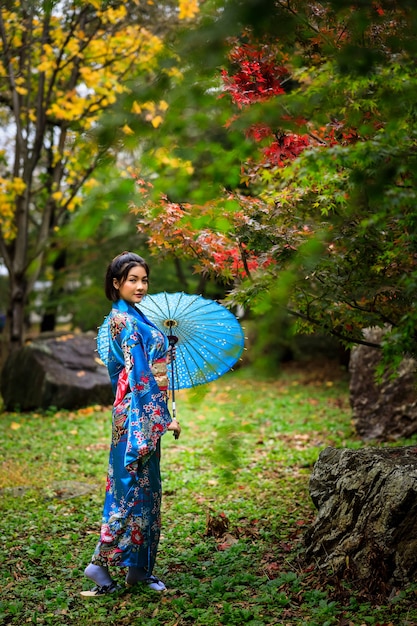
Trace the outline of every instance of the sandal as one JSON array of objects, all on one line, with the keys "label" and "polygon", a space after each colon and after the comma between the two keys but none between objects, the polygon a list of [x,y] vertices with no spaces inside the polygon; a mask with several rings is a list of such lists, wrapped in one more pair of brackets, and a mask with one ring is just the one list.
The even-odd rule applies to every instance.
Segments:
[{"label": "sandal", "polygon": [[113,581],[111,584],[102,586],[97,585],[93,589],[89,590],[81,591],[81,596],[86,597],[93,597],[106,595],[114,593],[122,589],[117,583]]},{"label": "sandal", "polygon": [[166,590],[166,586],[161,580],[156,577],[152,575],[146,578],[138,580],[136,583],[131,584],[126,581],[125,583],[127,588],[132,588],[139,584],[144,584],[148,586],[152,591],[162,592]]},{"label": "sandal", "polygon": [[162,592],[166,590],[166,586],[165,585],[161,580],[154,576],[150,576],[143,581],[151,590],[159,592]]}]

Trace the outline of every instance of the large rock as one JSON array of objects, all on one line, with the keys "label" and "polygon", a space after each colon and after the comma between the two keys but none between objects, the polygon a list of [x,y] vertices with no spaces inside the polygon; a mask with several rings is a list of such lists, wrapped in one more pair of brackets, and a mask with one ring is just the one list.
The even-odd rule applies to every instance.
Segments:
[{"label": "large rock", "polygon": [[326,448],[319,456],[310,479],[310,495],[318,511],[316,519],[305,535],[306,556],[307,560],[339,577],[353,580],[367,593],[387,595],[395,588],[402,588],[415,578],[417,571],[417,447],[399,447],[395,448],[367,448],[360,450]]},{"label": "large rock", "polygon": [[2,371],[1,382],[1,392],[6,410],[17,410],[24,411],[42,408],[54,407],[66,409],[74,409],[96,404],[109,405],[114,401],[107,369],[98,358],[94,334],[64,334],[60,336],[46,337],[41,336],[26,345],[8,357]]},{"label": "large rock", "polygon": [[[352,351],[349,364],[350,378],[350,401],[353,412],[353,423],[356,431],[361,438],[365,440],[379,439],[385,441],[409,436],[417,431],[417,393],[416,360],[409,358],[404,358],[397,372],[387,372],[380,383],[375,382],[376,369],[380,362],[381,353],[379,349],[358,344]],[[382,341],[384,329],[377,328],[369,328],[364,331],[365,338],[369,341],[378,344]]]}]

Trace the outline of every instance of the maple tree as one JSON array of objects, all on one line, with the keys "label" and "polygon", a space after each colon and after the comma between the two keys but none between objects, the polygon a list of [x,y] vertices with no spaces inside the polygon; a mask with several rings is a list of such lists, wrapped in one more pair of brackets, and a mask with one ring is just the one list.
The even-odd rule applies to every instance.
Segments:
[{"label": "maple tree", "polygon": [[[96,139],[100,119],[123,97],[128,97],[131,91],[130,85],[136,80],[151,81],[156,71],[164,43],[153,31],[159,24],[149,14],[153,9],[136,2],[103,2],[96,0],[77,2],[70,0],[45,2],[20,0],[3,3],[0,9],[0,113],[2,125],[0,140],[0,255],[8,272],[10,287],[8,314],[9,335],[12,348],[23,342],[24,318],[29,295],[45,264],[45,253],[52,244],[57,245],[60,229],[71,220],[90,191],[100,184],[99,168],[114,163],[133,132],[126,120],[131,114],[144,126],[157,127],[161,122],[167,105],[162,101],[129,99],[129,115],[119,112],[113,126],[113,145]],[[179,19],[187,20],[193,17],[198,8],[195,0],[180,0],[179,3],[168,2],[159,6],[159,12],[169,24],[177,12]]]},{"label": "maple tree", "polygon": [[[346,343],[365,342],[362,331],[365,326],[377,325],[392,329],[386,336],[384,349],[389,359],[399,358],[406,352],[417,352],[415,300],[417,277],[415,238],[415,157],[414,104],[417,88],[413,28],[417,10],[407,2],[393,3],[389,1],[348,5],[338,0],[317,3],[261,1],[252,12],[241,2],[228,2],[213,22],[212,38],[217,44],[216,33],[230,30],[228,57],[222,57],[222,99],[218,98],[219,86],[207,95],[205,113],[211,121],[223,119],[227,126],[229,145],[221,134],[221,145],[209,136],[205,150],[213,149],[219,164],[206,166],[197,147],[185,149],[176,144],[164,153],[165,167],[161,177],[155,177],[153,200],[139,207],[139,229],[152,234],[150,244],[177,253],[194,255],[196,271],[212,271],[234,285],[228,301],[262,313],[285,306],[299,321],[300,330],[320,329],[336,336]],[[158,211],[156,198],[176,170],[179,184],[172,184]],[[196,143],[198,119],[194,111],[188,121]],[[187,154],[188,175],[177,159]],[[231,186],[232,174],[240,167],[239,180]],[[218,65],[223,46],[212,64]],[[235,110],[223,102],[229,97]],[[181,135],[187,144],[188,128]],[[208,128],[201,123],[202,135]]]}]

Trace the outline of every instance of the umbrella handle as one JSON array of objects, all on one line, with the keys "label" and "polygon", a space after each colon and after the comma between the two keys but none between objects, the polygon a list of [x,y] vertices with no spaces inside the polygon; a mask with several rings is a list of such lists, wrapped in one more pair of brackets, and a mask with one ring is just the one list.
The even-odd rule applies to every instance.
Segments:
[{"label": "umbrella handle", "polygon": [[178,336],[170,334],[167,337],[169,343],[171,354],[171,375],[172,397],[172,415],[173,419],[176,419],[176,407],[175,397],[174,374],[174,362],[173,353],[175,345],[178,341]]}]

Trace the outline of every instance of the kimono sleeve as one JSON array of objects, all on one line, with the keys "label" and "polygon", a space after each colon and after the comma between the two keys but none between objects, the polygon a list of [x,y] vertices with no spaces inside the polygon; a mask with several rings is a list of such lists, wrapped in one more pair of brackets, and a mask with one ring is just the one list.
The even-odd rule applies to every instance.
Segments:
[{"label": "kimono sleeve", "polygon": [[125,455],[125,467],[140,460],[144,461],[146,457],[155,451],[159,438],[164,434],[172,420],[167,407],[164,393],[160,390],[149,366],[142,335],[138,324],[128,322],[122,334],[121,342],[131,395],[131,400],[129,414],[126,426],[128,430],[128,438]]}]

